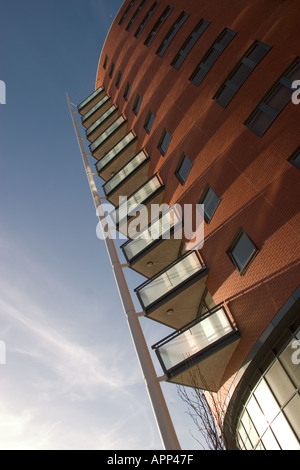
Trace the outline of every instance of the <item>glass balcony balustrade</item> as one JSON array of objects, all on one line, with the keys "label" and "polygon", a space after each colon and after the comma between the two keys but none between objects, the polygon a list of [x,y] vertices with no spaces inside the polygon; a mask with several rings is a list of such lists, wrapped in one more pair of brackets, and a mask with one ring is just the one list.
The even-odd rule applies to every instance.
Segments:
[{"label": "glass balcony balustrade", "polygon": [[208,274],[208,270],[197,251],[190,251],[153,277],[135,289],[137,296],[146,315],[150,318],[160,322],[176,329],[180,328],[188,322],[194,320],[197,315],[201,298],[204,292],[206,279]]},{"label": "glass balcony balustrade", "polygon": [[104,114],[110,106],[110,96],[106,95],[98,102],[85,114],[81,118],[83,126],[87,128],[91,126],[102,114]]},{"label": "glass balcony balustrade", "polygon": [[117,106],[113,104],[107,111],[88,128],[86,130],[86,135],[88,139],[90,142],[94,142],[112,123],[115,119],[115,115],[118,109],[118,107]]},{"label": "glass balcony balustrade", "polygon": [[137,137],[131,130],[127,135],[122,138],[117,144],[100,159],[95,165],[99,176],[106,181],[108,180],[116,173],[127,163],[129,162],[136,152]]},{"label": "glass balcony balustrade", "polygon": [[132,239],[128,240],[122,247],[123,253],[131,268],[148,278],[152,277],[176,259],[182,242],[182,219],[176,207],[171,207],[136,236]]},{"label": "glass balcony balustrade", "polygon": [[82,115],[83,115],[89,111],[96,103],[97,99],[99,99],[100,95],[104,92],[104,88],[102,87],[100,87],[96,90],[84,100],[84,101],[79,104],[77,108],[79,113]]},{"label": "glass balcony balustrade", "polygon": [[228,309],[224,304],[220,304],[177,331],[168,336],[152,347],[155,351],[162,367],[170,382],[191,386],[217,392],[222,384],[224,371],[237,345],[240,335],[236,325],[230,314]]},{"label": "glass balcony balustrade", "polygon": [[149,168],[150,158],[143,150],[136,155],[122,168],[107,181],[103,186],[104,192],[109,201],[116,205],[118,204],[118,199],[120,195],[125,196],[131,194],[140,186],[140,182],[147,180],[148,170]]},{"label": "glass balcony balustrade", "polygon": [[162,200],[164,186],[160,179],[157,175],[155,175],[144,184],[117,207],[110,213],[111,218],[120,232],[130,236],[127,231],[129,222],[136,216],[142,205],[147,209],[147,214],[144,214],[143,220],[139,222],[140,230],[149,224],[149,219],[150,213],[149,208],[149,204],[160,204]]},{"label": "glass balcony balustrade", "polygon": [[106,151],[112,148],[116,143],[120,141],[120,139],[126,135],[126,128],[125,124],[127,123],[127,120],[122,114],[91,144],[89,146],[91,152],[95,158],[100,159],[104,155]]}]

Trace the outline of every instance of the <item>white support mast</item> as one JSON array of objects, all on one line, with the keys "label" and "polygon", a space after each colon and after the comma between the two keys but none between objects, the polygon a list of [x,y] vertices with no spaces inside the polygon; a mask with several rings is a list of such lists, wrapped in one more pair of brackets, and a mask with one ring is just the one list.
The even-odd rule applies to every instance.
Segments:
[{"label": "white support mast", "polygon": [[[162,441],[163,445],[166,450],[179,450],[181,449],[165,399],[152,360],[134,305],[117,251],[114,242],[110,237],[104,236],[107,252],[109,257],[123,307],[124,312],[127,319],[129,329],[139,362],[155,417]],[[74,114],[68,93],[67,94],[67,100],[77,139],[83,162],[89,185],[94,203],[99,219],[101,227],[105,217],[102,205],[102,199],[99,195],[92,171],[90,167],[81,136],[79,132],[78,125],[75,120]]]}]

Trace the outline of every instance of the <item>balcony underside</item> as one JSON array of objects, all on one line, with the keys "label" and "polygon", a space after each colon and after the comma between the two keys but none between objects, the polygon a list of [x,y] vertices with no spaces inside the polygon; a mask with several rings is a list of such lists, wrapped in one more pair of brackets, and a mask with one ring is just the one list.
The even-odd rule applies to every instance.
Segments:
[{"label": "balcony underside", "polygon": [[131,160],[136,153],[137,149],[137,140],[136,138],[130,142],[124,149],[113,157],[103,168],[98,171],[99,176],[105,181],[107,181],[124,166]]},{"label": "balcony underside", "polygon": [[125,179],[123,183],[118,185],[111,193],[106,196],[109,201],[116,206],[119,204],[119,197],[124,196],[128,196],[132,194],[144,183],[148,180],[148,174],[150,163],[148,159],[141,167],[136,169],[129,177]]},{"label": "balcony underside", "polygon": [[218,392],[227,379],[224,376],[224,372],[239,342],[240,338],[239,334],[235,333],[219,344],[219,349],[211,351],[200,353],[194,357],[190,358],[185,364],[180,367],[174,369],[170,372],[167,372],[168,382],[214,392]]},{"label": "balcony underside", "polygon": [[104,132],[105,132],[110,125],[116,120],[119,115],[118,112],[118,108],[116,107],[114,111],[107,117],[103,123],[98,126],[89,134],[87,134],[87,139],[92,143]]},{"label": "balcony underside", "polygon": [[117,144],[120,140],[126,136],[127,132],[127,121],[126,121],[108,137],[103,142],[103,143],[96,148],[92,153],[93,157],[99,160]]},{"label": "balcony underside", "polygon": [[109,98],[102,106],[93,113],[86,120],[82,122],[82,125],[86,128],[88,128],[98,119],[110,108],[111,104],[111,99]]},{"label": "balcony underside", "polygon": [[85,114],[102,99],[105,94],[105,91],[103,87],[102,89],[99,94],[98,94],[92,99],[84,106],[80,109],[78,109],[78,111],[82,116]]}]

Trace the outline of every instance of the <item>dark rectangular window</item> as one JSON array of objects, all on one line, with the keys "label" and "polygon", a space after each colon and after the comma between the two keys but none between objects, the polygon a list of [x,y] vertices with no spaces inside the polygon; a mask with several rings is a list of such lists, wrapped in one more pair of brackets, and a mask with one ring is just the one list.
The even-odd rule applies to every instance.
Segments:
[{"label": "dark rectangular window", "polygon": [[137,17],[147,2],[149,0],[142,0],[139,6],[134,13],[131,19],[127,25],[126,27],[126,31],[129,31],[134,23]]},{"label": "dark rectangular window", "polygon": [[226,28],[217,39],[204,56],[199,64],[191,76],[190,81],[197,86],[199,86],[209,71],[236,34],[237,33]]},{"label": "dark rectangular window", "polygon": [[150,110],[147,115],[144,126],[145,129],[148,134],[151,132],[152,127],[154,123],[155,117],[156,117],[154,113]]},{"label": "dark rectangular window", "polygon": [[245,125],[260,137],[263,136],[272,123],[291,100],[293,91],[292,86],[293,81],[300,77],[300,58],[296,60],[270,90],[250,116],[246,122]]},{"label": "dark rectangular window", "polygon": [[256,41],[242,58],[237,65],[229,75],[226,81],[220,88],[216,94],[214,98],[222,107],[226,107],[243,84],[256,67],[264,57],[270,49],[271,47],[258,41]]},{"label": "dark rectangular window", "polygon": [[135,2],[135,0],[131,0],[129,4],[121,18],[119,22],[119,25],[122,25],[126,18],[130,10]]},{"label": "dark rectangular window", "polygon": [[158,147],[162,155],[165,155],[166,153],[172,138],[172,137],[166,129],[164,129],[159,142]]},{"label": "dark rectangular window", "polygon": [[105,58],[103,65],[103,68],[106,69],[108,61],[108,55],[106,55]]},{"label": "dark rectangular window", "polygon": [[209,26],[210,22],[206,20],[202,19],[197,25],[193,31],[189,36],[179,51],[171,64],[174,68],[178,70],[181,66],[187,56],[201,36],[208,26]]},{"label": "dark rectangular window", "polygon": [[133,106],[133,110],[134,114],[136,114],[137,115],[140,109],[140,108],[142,101],[142,97],[139,95],[137,95]]},{"label": "dark rectangular window", "polygon": [[129,97],[131,89],[131,84],[128,82],[127,82],[123,96],[123,98],[127,101]]},{"label": "dark rectangular window", "polygon": [[153,4],[143,19],[137,30],[134,35],[135,38],[138,38],[141,34],[143,30],[147,23],[150,19],[153,14],[158,7],[159,6],[159,2],[157,1],[153,3]]},{"label": "dark rectangular window", "polygon": [[298,147],[298,148],[292,155],[289,159],[290,163],[291,163],[299,169],[300,169],[300,147]]},{"label": "dark rectangular window", "polygon": [[204,205],[204,219],[208,224],[211,220],[217,208],[220,203],[220,199],[214,191],[210,186],[207,186],[202,195],[199,203]]},{"label": "dark rectangular window", "polygon": [[160,57],[162,57],[166,51],[168,47],[174,38],[181,27],[187,19],[189,16],[189,14],[183,11],[171,28],[164,39],[156,52],[156,54]]},{"label": "dark rectangular window", "polygon": [[193,164],[192,164],[191,160],[186,156],[188,155],[183,154],[181,158],[178,166],[175,172],[175,173],[182,185],[185,183],[189,174]]},{"label": "dark rectangular window", "polygon": [[119,71],[117,76],[116,83],[116,87],[119,88],[121,83],[122,78],[122,74],[121,71]]},{"label": "dark rectangular window", "polygon": [[145,45],[149,47],[156,35],[159,30],[170,14],[173,10],[173,7],[169,6],[164,10],[164,11],[154,26],[152,30],[146,39],[146,40],[144,43]]},{"label": "dark rectangular window", "polygon": [[236,268],[240,274],[244,274],[246,270],[249,266],[258,251],[257,249],[244,230],[240,230],[230,248],[228,251],[228,253],[234,264]]},{"label": "dark rectangular window", "polygon": [[111,79],[114,71],[115,65],[116,64],[112,63],[109,71],[109,76]]}]

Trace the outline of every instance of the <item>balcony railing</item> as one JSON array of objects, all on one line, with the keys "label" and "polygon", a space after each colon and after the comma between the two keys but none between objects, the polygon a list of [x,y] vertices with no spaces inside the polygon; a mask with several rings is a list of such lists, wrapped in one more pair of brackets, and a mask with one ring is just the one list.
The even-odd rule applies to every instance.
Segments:
[{"label": "balcony railing", "polygon": [[127,119],[122,115],[121,115],[89,146],[91,152],[95,158],[100,159],[104,155],[106,151],[114,146],[126,134],[126,130],[125,125],[127,123]]},{"label": "balcony railing", "polygon": [[237,342],[240,337],[238,329],[228,309],[224,304],[220,304],[188,324],[179,330],[171,334],[152,347],[155,351],[162,367],[170,382],[186,385],[217,392],[222,384],[224,371],[237,345]]},{"label": "balcony railing", "polygon": [[[160,203],[162,197],[162,193],[164,186],[162,182],[156,174],[150,179],[124,201],[110,213],[111,218],[120,232],[127,234],[127,226],[131,218],[135,216],[139,210],[142,205],[146,207],[150,203]],[[149,210],[147,213],[147,217],[144,222],[144,225],[147,226],[149,222]],[[159,194],[159,202],[157,199],[153,199]]]},{"label": "balcony railing", "polygon": [[104,93],[104,88],[102,87],[100,87],[96,90],[82,102],[78,105],[77,110],[78,108],[79,113],[83,115],[88,112],[91,107],[95,104],[96,99],[100,96],[103,91]]},{"label": "balcony railing", "polygon": [[175,261],[165,269],[135,289],[139,300],[143,309],[148,317],[155,320],[177,329],[180,328],[188,322],[196,318],[200,303],[205,287],[205,282],[208,274],[208,270],[197,251],[191,251]]},{"label": "balcony railing", "polygon": [[109,126],[113,121],[115,118],[115,114],[118,110],[117,106],[113,104],[107,111],[88,128],[86,130],[86,135],[88,139],[92,142],[94,142],[99,135],[101,135]]},{"label": "balcony railing", "polygon": [[136,236],[132,239],[128,240],[122,247],[123,253],[131,268],[137,271],[148,278],[152,277],[174,261],[177,257],[182,241],[182,219],[175,207],[171,207],[168,211],[164,213]]},{"label": "balcony railing", "polygon": [[99,101],[99,102],[90,109],[87,113],[82,116],[82,124],[87,128],[91,126],[102,114],[104,114],[110,106],[110,96],[106,95]]},{"label": "balcony railing", "polygon": [[[117,205],[116,201],[121,191],[123,197],[124,196],[131,194],[140,186],[140,182],[147,179],[150,158],[143,150],[136,155],[122,168],[115,174],[103,185],[103,189],[106,196],[113,204]],[[112,198],[114,194],[117,198]]]}]

